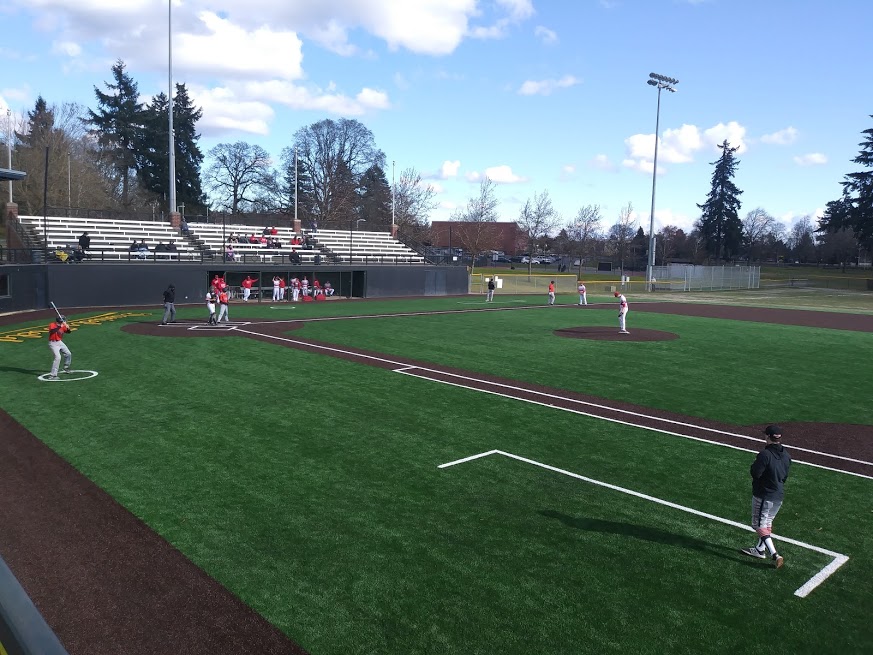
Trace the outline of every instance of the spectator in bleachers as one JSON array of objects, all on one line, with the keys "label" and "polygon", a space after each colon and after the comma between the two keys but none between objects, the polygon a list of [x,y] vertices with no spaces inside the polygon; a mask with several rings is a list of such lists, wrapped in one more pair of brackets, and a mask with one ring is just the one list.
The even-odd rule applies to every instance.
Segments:
[{"label": "spectator in bleachers", "polygon": [[268,245],[268,241],[266,236],[261,236],[259,240],[257,241],[259,242],[261,246],[265,247]]},{"label": "spectator in bleachers", "polygon": [[184,217],[182,217],[180,223],[180,231],[182,235],[187,236],[188,236],[189,232],[189,227]]},{"label": "spectator in bleachers", "polygon": [[278,231],[276,227],[271,227],[270,230],[270,234],[274,236],[278,235]]},{"label": "spectator in bleachers", "polygon": [[317,233],[317,220],[313,218],[311,226],[311,231],[313,234]]},{"label": "spectator in bleachers", "polygon": [[166,252],[166,248],[165,244],[161,241],[159,241],[159,243],[155,246],[154,251],[157,252]]},{"label": "spectator in bleachers", "polygon": [[225,251],[225,261],[235,261],[235,254],[232,244],[227,244]]},{"label": "spectator in bleachers", "polygon": [[271,234],[271,229],[273,229],[269,226],[266,226],[262,232],[262,236],[267,236]]},{"label": "spectator in bleachers", "polygon": [[85,251],[80,247],[82,246],[77,246],[72,252],[72,260],[78,263],[85,259],[86,255]]},{"label": "spectator in bleachers", "polygon": [[248,243],[256,245],[259,243],[259,239],[252,233],[248,239]]},{"label": "spectator in bleachers", "polygon": [[172,238],[166,246],[166,250],[169,252],[178,252],[176,244],[175,246],[175,242]]},{"label": "spectator in bleachers", "polygon": [[330,282],[326,281],[324,284],[324,289],[325,295],[329,297],[334,295],[335,291]]},{"label": "spectator in bleachers", "polygon": [[80,247],[84,257],[90,258],[88,251],[90,247],[91,239],[88,232],[84,231],[82,235],[80,235],[78,239],[78,243]]},{"label": "spectator in bleachers", "polygon": [[143,239],[137,244],[137,257],[140,259],[144,259],[148,256],[149,250],[148,246]]},{"label": "spectator in bleachers", "polygon": [[297,252],[293,252],[290,256],[290,260],[292,264],[300,264],[301,262],[301,258],[300,256]]},{"label": "spectator in bleachers", "polygon": [[134,238],[131,243],[129,247],[129,251],[133,252],[139,250],[139,245]]}]

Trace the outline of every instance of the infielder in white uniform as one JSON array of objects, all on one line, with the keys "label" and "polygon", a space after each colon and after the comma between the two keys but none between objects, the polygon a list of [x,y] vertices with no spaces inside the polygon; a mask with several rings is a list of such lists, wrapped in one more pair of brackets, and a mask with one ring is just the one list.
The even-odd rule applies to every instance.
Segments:
[{"label": "infielder in white uniform", "polygon": [[580,280],[578,283],[579,303],[580,306],[587,305],[587,294],[586,287],[583,281]]},{"label": "infielder in white uniform", "polygon": [[272,300],[275,302],[280,300],[280,279],[278,276],[274,276],[273,281],[273,295]]},{"label": "infielder in white uniform", "polygon": [[626,315],[628,311],[628,304],[624,295],[616,291],[613,296],[619,299],[620,310],[618,315],[620,328],[619,333],[622,334],[630,334],[626,329]]}]

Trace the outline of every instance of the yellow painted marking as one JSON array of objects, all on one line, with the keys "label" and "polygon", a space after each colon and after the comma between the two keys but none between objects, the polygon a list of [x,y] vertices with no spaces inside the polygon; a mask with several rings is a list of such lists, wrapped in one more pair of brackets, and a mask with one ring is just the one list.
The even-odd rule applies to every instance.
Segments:
[{"label": "yellow painted marking", "polygon": [[[78,319],[73,319],[67,322],[71,328],[75,328],[87,325],[100,325],[105,322],[113,321],[129,317],[148,316],[152,313],[132,312],[110,312],[100,315]],[[9,343],[23,343],[25,339],[44,339],[48,333],[48,326],[45,327],[33,327],[21,329],[21,328],[4,332],[0,332],[0,343],[4,342]],[[5,655],[1,651],[0,655]]]}]

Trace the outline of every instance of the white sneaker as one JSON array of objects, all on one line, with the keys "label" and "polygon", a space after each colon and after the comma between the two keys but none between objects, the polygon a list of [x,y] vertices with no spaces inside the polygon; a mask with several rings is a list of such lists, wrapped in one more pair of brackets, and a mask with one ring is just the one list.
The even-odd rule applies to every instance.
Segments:
[{"label": "white sneaker", "polygon": [[55,375],[49,375],[45,377],[48,380],[57,380],[59,376]]},{"label": "white sneaker", "polygon": [[754,558],[762,559],[766,558],[766,554],[754,547],[739,549],[741,553]]},{"label": "white sneaker", "polygon": [[620,330],[619,333],[622,334],[628,334],[630,333],[626,330]]}]

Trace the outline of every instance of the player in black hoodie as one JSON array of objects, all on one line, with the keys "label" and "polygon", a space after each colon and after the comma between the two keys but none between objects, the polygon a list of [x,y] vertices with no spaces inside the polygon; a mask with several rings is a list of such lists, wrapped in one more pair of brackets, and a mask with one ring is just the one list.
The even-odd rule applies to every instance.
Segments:
[{"label": "player in black hoodie", "polygon": [[791,462],[791,458],[781,443],[782,429],[776,425],[770,425],[764,431],[767,436],[765,449],[759,453],[751,467],[753,497],[752,502],[752,525],[759,537],[757,546],[741,549],[741,553],[757,558],[764,559],[769,555],[777,569],[783,565],[783,557],[777,552],[771,536],[772,522],[781,507],[784,495],[784,483],[788,477]]}]

